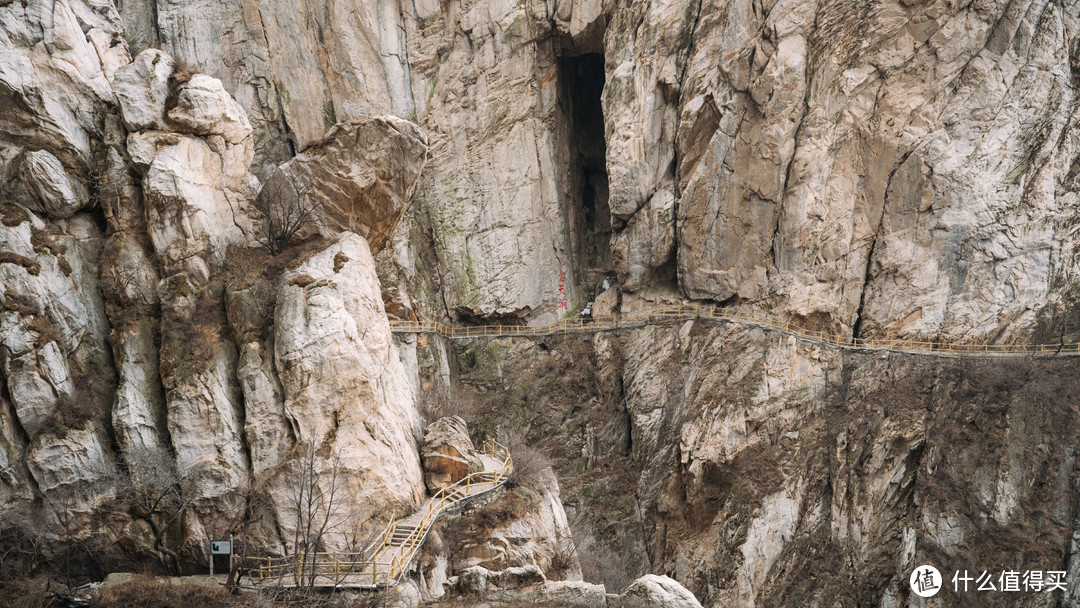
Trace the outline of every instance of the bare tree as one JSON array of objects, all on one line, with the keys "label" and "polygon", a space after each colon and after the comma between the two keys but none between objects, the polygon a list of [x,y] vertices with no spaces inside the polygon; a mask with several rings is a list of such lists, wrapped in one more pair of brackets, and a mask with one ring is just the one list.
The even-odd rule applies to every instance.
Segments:
[{"label": "bare tree", "polygon": [[0,531],[0,581],[24,577],[28,578],[33,569],[39,564],[45,561],[44,544],[46,531],[41,521],[40,510],[27,503],[7,510],[3,527]]},{"label": "bare tree", "polygon": [[309,195],[312,184],[310,179],[292,176],[279,169],[275,171],[263,186],[254,205],[263,215],[263,237],[265,246],[271,255],[276,255],[284,250],[296,234],[314,219],[315,206]]},{"label": "bare tree", "polygon": [[146,522],[154,535],[153,547],[158,551],[165,569],[182,575],[182,568],[178,555],[165,544],[165,534],[183,515],[192,501],[191,478],[178,472],[172,459],[164,451],[141,447],[125,450],[124,461],[129,463],[129,470],[118,475],[118,495],[133,516]]},{"label": "bare tree", "polygon": [[296,528],[294,532],[294,545],[297,559],[301,561],[301,570],[306,575],[303,580],[298,572],[296,586],[315,587],[317,553],[324,550],[329,534],[343,523],[339,515],[341,504],[344,478],[340,470],[340,459],[335,456],[330,457],[325,468],[320,466],[322,460],[314,444],[309,443],[300,447],[294,481],[292,488],[291,504],[296,518]]}]

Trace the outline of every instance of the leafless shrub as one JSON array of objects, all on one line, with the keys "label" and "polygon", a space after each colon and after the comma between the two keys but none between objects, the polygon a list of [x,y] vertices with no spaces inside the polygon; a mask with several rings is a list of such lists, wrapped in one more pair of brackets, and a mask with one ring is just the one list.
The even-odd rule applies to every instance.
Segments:
[{"label": "leafless shrub", "polygon": [[421,407],[421,416],[428,424],[444,417],[457,416],[469,423],[474,422],[476,414],[482,404],[478,402],[473,394],[458,390],[453,390],[450,396],[427,400]]},{"label": "leafless shrub", "polygon": [[41,269],[40,264],[33,260],[24,256],[10,252],[0,252],[0,264],[7,263],[23,267],[31,276],[38,276]]},{"label": "leafless shrub", "polygon": [[[564,552],[559,554],[556,558],[572,555],[576,556],[583,580],[602,583],[610,593],[621,593],[635,580],[635,576],[628,569],[628,564],[606,544],[599,542],[592,533],[584,530],[582,526],[575,526],[575,535]],[[554,558],[552,570],[557,570],[557,566],[571,567],[571,564],[561,562],[557,564]]]},{"label": "leafless shrub", "polygon": [[76,379],[74,393],[70,396],[61,396],[53,414],[44,420],[32,434],[36,436],[41,433],[47,432],[62,440],[70,430],[84,428],[88,422],[100,416],[102,412],[98,395],[97,382],[92,376],[84,374]]},{"label": "leafless shrub", "polygon": [[545,472],[551,469],[551,463],[547,456],[535,448],[527,444],[521,436],[515,434],[510,437],[507,443],[507,447],[510,451],[513,464],[513,471],[507,483],[512,487],[522,486],[537,490],[543,489],[546,477]]},{"label": "leafless shrub", "polygon": [[129,509],[131,515],[146,522],[154,535],[153,547],[159,552],[165,570],[181,574],[182,567],[178,554],[165,543],[166,532],[183,516],[191,502],[190,486],[192,481],[190,475],[179,473],[171,457],[165,451],[146,448],[132,448],[124,452],[124,461],[130,464],[128,469],[117,475],[117,493],[121,503]]},{"label": "leafless shrub", "polygon": [[308,195],[312,186],[311,181],[291,176],[280,170],[272,174],[263,187],[255,201],[255,207],[263,216],[263,237],[264,245],[271,254],[275,256],[283,251],[300,230],[313,221],[315,205]]},{"label": "leafless shrub", "polygon": [[19,508],[9,509],[5,514],[5,526],[0,532],[0,581],[4,581],[22,578],[32,574],[45,563],[44,546],[45,531],[40,516],[31,505],[26,504]]}]

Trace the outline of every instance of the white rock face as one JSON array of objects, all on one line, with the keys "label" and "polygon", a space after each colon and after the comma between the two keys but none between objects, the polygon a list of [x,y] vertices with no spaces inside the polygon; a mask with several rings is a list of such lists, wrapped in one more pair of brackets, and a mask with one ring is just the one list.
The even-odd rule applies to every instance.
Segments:
[{"label": "white rock face", "polygon": [[[81,25],[97,28],[111,37],[123,35],[120,19],[113,3],[97,3],[92,9],[80,0],[49,2],[35,1],[9,3],[0,7],[0,82],[4,91],[0,96],[0,103],[5,109],[0,118],[0,132],[6,142],[32,143],[47,149],[69,167],[88,166],[93,156],[93,140],[102,136],[97,121],[116,100],[101,66],[95,47],[89,43]],[[124,43],[121,39],[111,53],[110,66],[129,61]]]},{"label": "white rock face", "polygon": [[[327,454],[337,459],[346,483],[344,508],[350,515],[350,521],[361,527],[374,517],[392,512],[411,513],[425,492],[418,451],[421,425],[412,390],[391,338],[373,262],[366,241],[355,234],[345,233],[328,247],[284,274],[278,284],[275,317],[274,361],[284,400],[284,407],[298,442],[327,447]],[[287,530],[293,524],[286,510],[287,480],[271,488],[279,507],[279,520]]]},{"label": "white rock face", "polygon": [[289,144],[299,151],[318,141],[337,122],[363,119],[391,113],[405,119],[413,113],[414,103],[402,9],[397,3],[361,3],[328,6],[316,2],[284,5],[247,1],[229,4],[207,1],[161,4],[139,0],[122,2],[128,38],[137,50],[158,43],[177,59],[198,65],[200,70],[219,79],[245,109],[260,136],[260,157],[275,165],[289,158]]},{"label": "white rock face", "polygon": [[117,441],[122,450],[138,453],[167,453],[168,447],[164,442],[167,435],[165,398],[161,383],[157,349],[154,344],[154,329],[148,320],[144,319],[139,321],[132,327],[116,330],[112,337],[114,359],[120,376],[116,392],[116,398],[112,411],[112,423]]},{"label": "white rock face", "polygon": [[162,306],[166,313],[162,328],[161,371],[167,406],[167,425],[179,475],[192,478],[197,510],[206,520],[192,526],[198,529],[212,523],[216,526],[236,515],[236,509],[244,502],[239,493],[249,485],[250,469],[243,439],[243,404],[241,392],[235,381],[237,357],[234,346],[221,338],[221,329],[213,319],[201,318],[195,304],[196,289],[184,275],[178,274],[162,281]]},{"label": "white rock face", "polygon": [[648,574],[634,581],[623,593],[616,604],[622,608],[701,608],[700,602],[687,590],[675,580],[663,575]]},{"label": "white rock face", "polygon": [[199,282],[205,282],[210,276],[211,268],[220,265],[230,244],[246,244],[252,230],[250,220],[245,221],[246,201],[230,189],[230,185],[239,186],[246,169],[246,163],[229,163],[230,157],[215,152],[207,141],[195,137],[185,137],[156,154],[146,173],[143,183],[147,207],[147,219],[154,248],[163,259],[167,270],[187,272]]},{"label": "white rock face", "polygon": [[43,434],[32,441],[26,457],[26,464],[46,502],[45,512],[57,518],[71,518],[75,521],[67,524],[82,535],[90,532],[85,527],[91,516],[113,493],[114,465],[104,428],[91,423],[85,430],[69,430],[62,436]]},{"label": "white rock face", "polygon": [[[1076,341],[1078,165],[1077,10],[1070,2],[866,3],[551,0],[293,2],[122,2],[136,51],[156,42],[205,73],[169,91],[177,60],[152,48],[131,61],[115,3],[105,0],[27,0],[0,5],[0,256],[0,511],[41,496],[85,515],[104,503],[111,446],[174,446],[183,470],[201,475],[198,502],[183,533],[193,547],[216,529],[234,524],[250,481],[269,483],[286,536],[290,522],[282,513],[288,452],[299,442],[325,442],[350,472],[350,511],[358,522],[414,505],[422,492],[414,395],[392,346],[368,249],[387,251],[388,292],[423,320],[515,315],[535,324],[556,319],[592,298],[599,277],[613,270],[621,283],[596,300],[594,311],[629,312],[659,303],[712,300],[851,335],[1005,342]],[[828,557],[794,550],[808,540],[848,559],[826,588],[845,588],[853,573],[881,572],[882,605],[906,596],[899,576],[921,555],[987,546],[981,525],[1039,527],[1062,546],[1074,581],[1077,530],[1072,479],[1073,412],[1051,409],[1073,394],[1066,365],[1033,382],[1012,377],[1021,366],[962,370],[849,355],[761,332],[688,324],[596,340],[608,349],[629,422],[642,525],[655,571],[670,572],[714,605],[751,606],[826,603],[834,597],[777,596],[805,565]],[[272,334],[255,337],[242,301],[228,303],[230,338],[221,309],[225,265],[228,248],[254,243],[252,161],[261,178],[295,155],[288,167],[318,175],[329,246],[271,286],[279,306]],[[589,268],[582,259],[581,169],[571,124],[567,58],[601,51],[612,268]],[[475,545],[471,559],[541,563],[552,547],[528,539],[561,535],[558,500],[549,496],[540,514]],[[98,379],[92,418],[55,428],[87,377]],[[208,321],[213,352],[195,357],[180,321]],[[602,589],[547,583],[543,588],[603,606]],[[966,474],[966,503],[936,506],[957,470]],[[735,485],[728,476],[741,471],[761,473]],[[666,586],[653,580],[639,585],[647,596]],[[982,402],[964,392],[972,385],[991,396]],[[951,438],[984,424],[994,432]]]},{"label": "white rock face", "polygon": [[644,206],[630,217],[625,228],[616,235],[611,244],[613,262],[618,272],[620,287],[627,291],[634,291],[656,282],[657,270],[672,262],[675,249],[675,227],[674,223],[675,199],[670,190],[663,189],[657,191]]},{"label": "white rock face", "polygon": [[67,174],[61,162],[47,150],[26,151],[8,165],[7,180],[5,191],[14,201],[37,213],[59,218],[66,218],[70,217],[89,203],[89,194],[85,185]]},{"label": "white rock face", "polygon": [[119,103],[125,127],[132,132],[150,129],[167,130],[165,105],[169,94],[169,79],[177,66],[170,55],[157,49],[147,49],[137,55],[131,63],[116,71],[113,82],[113,86]]},{"label": "white rock face", "polygon": [[179,86],[175,107],[168,111],[168,119],[178,126],[178,131],[204,135],[220,135],[230,144],[241,144],[250,135],[252,130],[243,109],[223,87],[221,81],[204,74],[195,74],[190,81]]},{"label": "white rock face", "polygon": [[[4,220],[0,227],[0,283],[3,287],[3,310],[0,315],[0,368],[6,380],[7,391],[22,429],[33,438],[76,396],[76,371],[96,376],[93,381],[108,384],[111,372],[107,365],[108,349],[106,345],[107,325],[96,275],[97,251],[103,238],[93,221],[78,215],[64,226],[66,237],[46,234],[44,223],[28,211],[11,203],[5,203],[0,210]],[[83,394],[78,397],[88,409],[107,410],[99,394]],[[30,452],[51,448],[47,440],[32,444]],[[42,459],[42,470],[48,471],[48,459]]]},{"label": "white rock face", "polygon": [[0,396],[0,502],[5,512],[14,512],[20,508],[26,509],[34,497],[30,482],[30,475],[23,460],[27,442],[18,435],[15,414],[6,398]]},{"label": "white rock face", "polygon": [[284,462],[289,451],[295,445],[294,422],[285,412],[281,388],[274,365],[273,345],[264,340],[270,306],[274,300],[276,285],[261,277],[251,285],[231,286],[226,290],[225,303],[230,325],[236,337],[239,359],[236,375],[244,396],[245,437],[251,460],[253,474],[260,479]]}]

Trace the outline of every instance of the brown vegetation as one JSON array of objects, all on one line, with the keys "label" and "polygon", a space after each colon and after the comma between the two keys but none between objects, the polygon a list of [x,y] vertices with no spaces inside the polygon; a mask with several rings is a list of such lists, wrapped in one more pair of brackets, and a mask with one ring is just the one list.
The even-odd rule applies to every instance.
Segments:
[{"label": "brown vegetation", "polygon": [[24,256],[9,252],[0,251],[0,264],[8,263],[20,266],[27,270],[28,273],[33,276],[39,276],[41,268],[39,263]]},{"label": "brown vegetation", "polygon": [[146,608],[152,606],[156,608],[203,608],[228,605],[231,593],[223,587],[214,587],[190,584],[176,584],[153,577],[140,575],[127,582],[106,588],[93,604],[93,608]]},{"label": "brown vegetation", "polygon": [[551,462],[541,450],[527,444],[519,435],[513,434],[507,443],[507,447],[510,451],[513,463],[513,471],[507,483],[511,487],[522,486],[541,491],[547,479],[547,473],[551,468]]},{"label": "brown vegetation", "polygon": [[300,231],[314,221],[315,204],[309,195],[312,185],[311,181],[295,177],[278,170],[266,182],[257,197],[254,206],[263,215],[263,243],[269,253],[274,256],[284,251]]},{"label": "brown vegetation", "polygon": [[15,227],[24,222],[30,221],[30,213],[20,206],[9,201],[4,201],[0,203],[0,223],[8,227]]},{"label": "brown vegetation", "polygon": [[58,398],[55,412],[42,423],[32,434],[33,437],[43,433],[48,433],[58,438],[64,438],[70,430],[83,429],[92,420],[99,418],[104,413],[99,405],[101,396],[97,385],[98,381],[88,374],[84,374],[75,379],[75,393],[69,397],[62,395]]}]

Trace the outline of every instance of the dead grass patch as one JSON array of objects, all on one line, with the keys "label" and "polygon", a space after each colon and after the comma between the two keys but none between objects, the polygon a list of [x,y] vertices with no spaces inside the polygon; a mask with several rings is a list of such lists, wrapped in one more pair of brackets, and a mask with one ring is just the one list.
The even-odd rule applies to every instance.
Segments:
[{"label": "dead grass patch", "polygon": [[10,252],[0,252],[0,264],[8,263],[20,266],[27,270],[28,273],[33,276],[39,276],[41,268],[39,263],[29,258]]},{"label": "dead grass patch", "polygon": [[28,211],[22,207],[10,201],[0,202],[0,223],[8,227],[15,227],[25,222],[30,221],[30,215]]},{"label": "dead grass patch", "polygon": [[106,588],[93,604],[93,608],[144,608],[152,606],[158,608],[201,608],[226,605],[230,599],[230,592],[223,587],[210,587],[201,585],[175,584],[145,575],[139,575],[127,582]]}]

